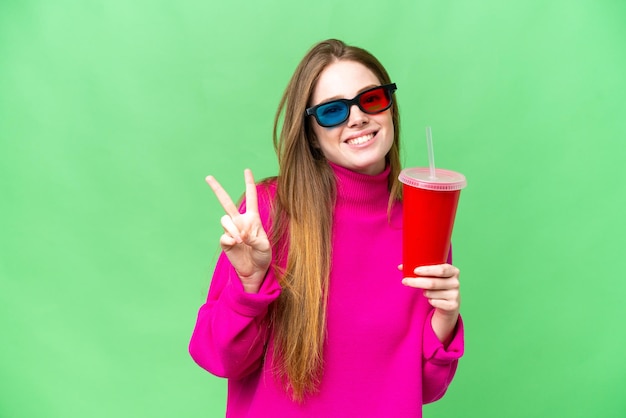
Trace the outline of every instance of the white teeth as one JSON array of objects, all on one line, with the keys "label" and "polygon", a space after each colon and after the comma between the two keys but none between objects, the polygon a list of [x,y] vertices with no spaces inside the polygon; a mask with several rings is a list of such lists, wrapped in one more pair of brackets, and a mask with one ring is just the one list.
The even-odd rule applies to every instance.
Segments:
[{"label": "white teeth", "polygon": [[370,140],[374,137],[374,133],[371,133],[366,135],[355,138],[350,139],[346,141],[348,144],[353,145],[357,145],[362,144]]}]

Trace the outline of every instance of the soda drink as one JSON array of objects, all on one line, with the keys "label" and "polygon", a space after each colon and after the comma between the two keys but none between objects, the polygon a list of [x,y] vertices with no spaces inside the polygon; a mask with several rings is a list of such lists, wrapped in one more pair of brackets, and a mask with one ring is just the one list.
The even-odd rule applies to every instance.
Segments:
[{"label": "soda drink", "polygon": [[431,170],[427,167],[415,167],[402,170],[398,178],[403,184],[403,269],[404,277],[415,277],[414,269],[419,266],[432,265],[445,263],[448,256],[455,217],[461,190],[466,186],[466,179],[462,174],[452,171],[435,168],[435,176],[431,177]]}]

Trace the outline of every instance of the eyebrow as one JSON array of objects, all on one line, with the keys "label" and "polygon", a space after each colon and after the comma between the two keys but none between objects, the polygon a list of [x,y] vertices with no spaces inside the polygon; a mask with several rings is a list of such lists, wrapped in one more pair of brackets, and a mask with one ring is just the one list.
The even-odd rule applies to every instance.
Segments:
[{"label": "eyebrow", "polygon": [[[328,103],[337,100],[344,99],[343,97],[339,96],[334,96],[329,98],[328,98],[319,102],[318,104],[314,104],[313,106],[317,106],[318,105]],[[378,87],[382,84],[374,84],[363,87],[362,89],[358,90],[356,95],[355,96],[355,97],[363,92],[372,88]]]}]

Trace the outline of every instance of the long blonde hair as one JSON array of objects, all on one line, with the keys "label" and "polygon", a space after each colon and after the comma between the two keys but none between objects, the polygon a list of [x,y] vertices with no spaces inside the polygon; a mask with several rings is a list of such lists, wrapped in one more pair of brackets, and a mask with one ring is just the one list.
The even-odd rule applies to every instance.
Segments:
[{"label": "long blonde hair", "polygon": [[[388,73],[376,58],[363,49],[347,45],[339,40],[331,39],[315,44],[298,65],[280,101],[274,122],[273,139],[279,163],[279,172],[277,180],[277,196],[273,213],[273,225],[270,238],[277,256],[274,267],[282,289],[281,295],[272,307],[271,316],[274,338],[273,364],[276,374],[296,401],[302,401],[306,395],[316,392],[323,370],[323,353],[326,331],[326,313],[331,254],[332,215],[336,192],[334,175],[326,159],[313,142],[312,118],[304,115],[321,72],[331,63],[340,60],[354,61],[362,64],[372,71],[383,85],[391,82]],[[394,142],[385,159],[391,170],[389,177],[390,207],[401,198],[401,189],[397,178],[400,171],[399,142],[399,117],[397,104],[395,99],[391,109],[394,128]],[[282,116],[282,128],[278,134]]]}]

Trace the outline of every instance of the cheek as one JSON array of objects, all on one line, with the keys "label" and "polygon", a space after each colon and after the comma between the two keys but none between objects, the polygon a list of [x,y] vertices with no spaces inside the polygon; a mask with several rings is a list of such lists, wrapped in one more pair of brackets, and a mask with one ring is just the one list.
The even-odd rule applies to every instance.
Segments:
[{"label": "cheek", "polygon": [[385,151],[384,149],[385,154],[388,154],[391,150],[393,148],[395,133],[393,122],[389,116],[389,120],[383,125],[385,128],[385,147],[384,145]]},{"label": "cheek", "polygon": [[393,143],[393,139],[395,134],[395,131],[392,116],[391,118],[391,113],[389,112],[390,113],[383,118],[378,122],[385,128],[386,138],[389,140]]},{"label": "cheek", "polygon": [[313,129],[316,138],[314,140],[317,146],[323,148],[330,146],[337,143],[340,136],[340,127],[332,128],[325,128],[315,125]]},{"label": "cheek", "polygon": [[393,138],[395,134],[395,130],[393,122],[391,118],[389,118],[388,127],[388,131],[391,137]]},{"label": "cheek", "polygon": [[312,123],[312,131],[314,135],[312,139],[314,145],[318,147],[320,146],[320,138],[322,137],[323,133],[322,129],[317,123],[313,122]]}]

